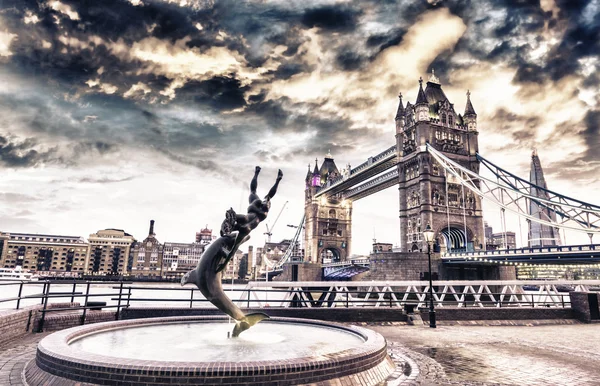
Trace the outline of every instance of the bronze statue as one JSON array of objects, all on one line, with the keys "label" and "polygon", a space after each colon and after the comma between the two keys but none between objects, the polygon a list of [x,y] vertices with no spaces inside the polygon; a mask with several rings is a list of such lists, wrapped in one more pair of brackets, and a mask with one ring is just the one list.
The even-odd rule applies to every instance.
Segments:
[{"label": "bronze statue", "polygon": [[261,168],[256,165],[255,173],[250,185],[249,205],[247,215],[238,215],[231,207],[226,213],[226,219],[223,221],[220,232],[221,236],[237,231],[238,233],[235,244],[224,262],[218,267],[218,271],[222,271],[234,255],[240,245],[245,242],[250,238],[249,234],[254,229],[266,218],[271,205],[270,201],[276,193],[279,183],[282,178],[283,174],[279,169],[275,183],[262,201],[256,193],[258,173],[259,175]]},{"label": "bronze statue", "polygon": [[241,244],[250,238],[249,233],[258,226],[258,224],[266,218],[270,207],[270,200],[275,195],[280,181],[283,175],[280,169],[275,183],[262,201],[256,193],[258,175],[261,169],[257,166],[250,186],[251,190],[247,215],[237,215],[233,209],[229,209],[226,213],[226,217],[221,228],[221,236],[208,246],[195,269],[186,273],[181,280],[182,286],[188,283],[194,283],[208,300],[219,309],[233,318],[237,321],[231,336],[236,337],[241,333],[262,320],[269,318],[265,313],[255,313],[247,315],[228,298],[223,291],[221,282],[222,272]]}]

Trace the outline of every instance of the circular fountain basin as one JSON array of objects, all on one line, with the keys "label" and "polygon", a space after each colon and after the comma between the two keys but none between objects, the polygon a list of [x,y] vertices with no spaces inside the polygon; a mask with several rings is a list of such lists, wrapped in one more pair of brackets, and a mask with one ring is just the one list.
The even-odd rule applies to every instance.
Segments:
[{"label": "circular fountain basin", "polygon": [[39,343],[35,363],[30,363],[25,373],[27,379],[36,380],[30,384],[38,384],[40,380],[55,380],[59,376],[61,382],[84,382],[103,385],[116,384],[148,385],[201,384],[237,385],[244,384],[279,385],[293,385],[320,382],[326,384],[340,378],[351,384],[376,384],[382,381],[395,369],[387,354],[386,342],[382,336],[368,329],[304,319],[274,318],[263,321],[235,338],[226,337],[233,327],[226,317],[197,316],[142,319],[102,323],[72,328],[51,334]]}]

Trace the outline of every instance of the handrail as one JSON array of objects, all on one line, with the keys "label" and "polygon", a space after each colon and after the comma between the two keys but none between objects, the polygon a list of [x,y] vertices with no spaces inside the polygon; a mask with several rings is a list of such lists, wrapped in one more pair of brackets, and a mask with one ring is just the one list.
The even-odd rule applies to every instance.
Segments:
[{"label": "handrail", "polygon": [[[227,290],[233,301],[247,307],[253,305],[275,307],[294,307],[304,304],[308,307],[359,306],[369,305],[374,306],[401,307],[409,303],[423,304],[428,300],[428,281],[384,282],[331,282],[252,282],[244,288],[233,288]],[[474,304],[481,307],[503,307],[507,306],[534,307],[541,305],[552,307],[565,307],[570,306],[569,290],[591,290],[590,286],[600,287],[600,280],[564,281],[531,281],[434,281],[434,303],[441,307],[456,305],[462,306]],[[97,308],[105,309],[116,308],[115,318],[119,318],[120,310],[132,307],[136,302],[174,304],[185,302],[192,308],[197,304],[211,307],[208,301],[200,296],[194,297],[194,293],[198,293],[198,289],[194,287],[180,288],[150,287],[120,283],[100,293],[90,293],[90,288],[96,283],[88,282],[79,284],[86,286],[85,292],[78,291],[52,292],[56,284],[47,282],[42,293],[0,299],[0,303],[17,300],[17,310],[21,300],[31,300],[42,299],[41,319],[39,329],[43,328],[44,315],[49,312],[72,310],[83,310],[82,325],[88,309]],[[83,298],[85,303],[77,307],[48,308],[49,300],[61,298]],[[87,299],[99,297],[118,304],[90,305]],[[150,291],[168,297],[144,295],[138,291]],[[186,290],[189,296],[167,295],[181,293]],[[21,288],[28,283],[13,283]],[[319,299],[313,299],[315,293],[319,294]],[[356,264],[366,259],[355,259]]]}]

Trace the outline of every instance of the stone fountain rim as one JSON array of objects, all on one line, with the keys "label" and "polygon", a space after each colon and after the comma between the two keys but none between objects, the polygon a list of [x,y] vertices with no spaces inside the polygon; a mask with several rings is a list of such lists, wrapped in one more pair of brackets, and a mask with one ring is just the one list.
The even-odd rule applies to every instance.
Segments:
[{"label": "stone fountain rim", "polygon": [[201,374],[213,374],[217,369],[233,376],[236,372],[255,367],[262,368],[263,373],[276,373],[282,371],[298,371],[333,368],[367,358],[384,357],[388,351],[385,339],[374,331],[355,326],[348,326],[337,323],[308,319],[273,317],[268,321],[278,323],[288,323],[312,325],[339,329],[360,336],[365,342],[354,348],[315,357],[302,357],[279,360],[273,360],[238,362],[194,362],[141,360],[125,358],[119,358],[96,354],[73,348],[69,343],[75,339],[101,331],[134,326],[154,325],[165,323],[210,322],[227,320],[227,316],[185,316],[183,317],[167,317],[136,319],[98,323],[76,327],[54,333],[42,339],[38,345],[36,361],[39,366],[49,372],[61,375],[61,368],[66,371],[70,368],[89,368],[102,372],[134,372],[142,370],[146,373],[176,368],[178,372]]}]

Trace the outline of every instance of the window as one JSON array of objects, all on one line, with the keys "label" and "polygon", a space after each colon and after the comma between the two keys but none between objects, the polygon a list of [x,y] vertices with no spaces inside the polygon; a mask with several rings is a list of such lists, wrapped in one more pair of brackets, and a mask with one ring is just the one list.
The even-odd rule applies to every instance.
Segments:
[{"label": "window", "polygon": [[446,125],[446,115],[447,114],[443,113],[441,115],[441,123],[444,125]]},{"label": "window", "polygon": [[450,115],[448,117],[448,125],[451,127],[453,127],[454,123],[453,117],[454,116]]}]

